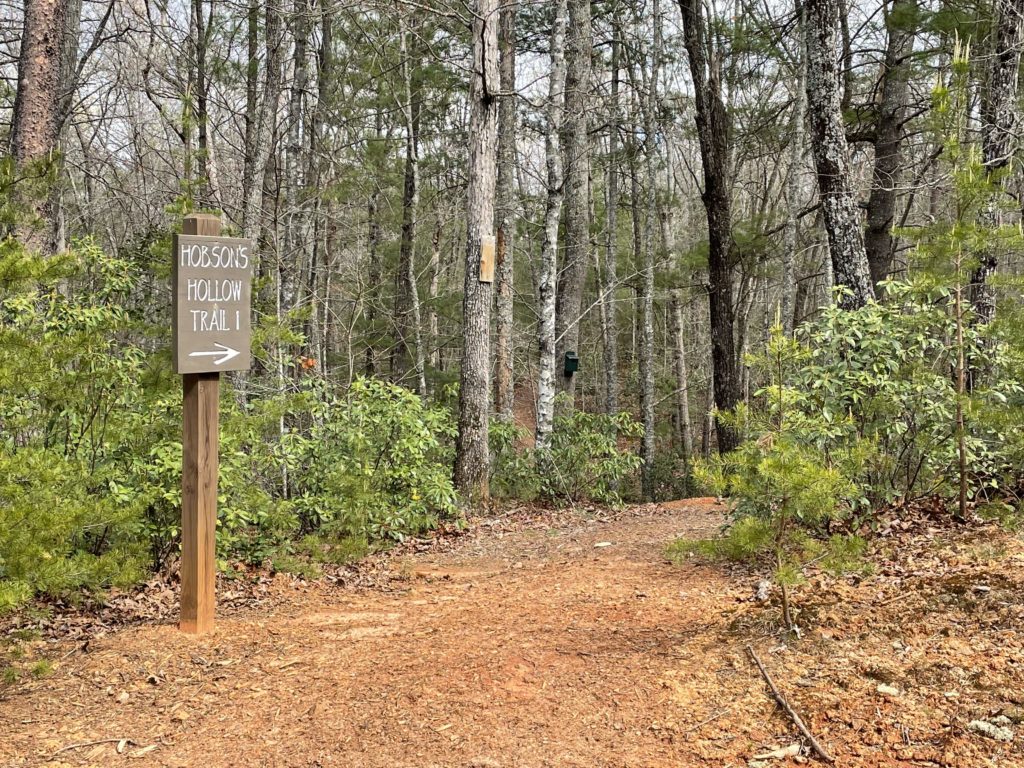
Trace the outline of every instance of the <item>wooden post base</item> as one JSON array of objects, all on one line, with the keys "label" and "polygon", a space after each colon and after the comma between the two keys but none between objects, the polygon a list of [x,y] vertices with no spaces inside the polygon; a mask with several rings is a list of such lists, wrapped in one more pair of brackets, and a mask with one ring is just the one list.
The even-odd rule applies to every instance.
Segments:
[{"label": "wooden post base", "polygon": [[187,374],[183,378],[183,445],[182,512],[181,602],[180,627],[182,631],[199,634],[213,629],[215,607],[217,491],[218,469],[219,373]]}]

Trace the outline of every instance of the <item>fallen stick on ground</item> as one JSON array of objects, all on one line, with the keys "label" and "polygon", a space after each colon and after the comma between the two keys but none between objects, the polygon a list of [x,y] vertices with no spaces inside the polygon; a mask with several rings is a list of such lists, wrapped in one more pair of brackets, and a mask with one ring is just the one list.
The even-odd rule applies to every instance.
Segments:
[{"label": "fallen stick on ground", "polygon": [[776,701],[786,712],[802,734],[809,742],[817,754],[825,761],[830,763],[834,762],[834,758],[823,748],[804,723],[799,715],[793,708],[779,690],[763,664],[754,651],[751,645],[747,645],[747,651],[758,668],[762,676],[768,685]]},{"label": "fallen stick on ground", "polygon": [[121,737],[118,737],[71,744],[64,747],[54,752],[51,758],[64,752],[79,748],[109,743],[118,743],[123,742],[127,745],[137,746],[137,743],[132,740]]}]

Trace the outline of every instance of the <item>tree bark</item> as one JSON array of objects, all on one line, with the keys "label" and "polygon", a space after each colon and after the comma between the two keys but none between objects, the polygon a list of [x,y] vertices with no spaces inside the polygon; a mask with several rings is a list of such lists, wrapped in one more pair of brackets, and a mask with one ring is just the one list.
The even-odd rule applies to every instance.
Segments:
[{"label": "tree bark", "polygon": [[655,166],[657,127],[656,121],[658,77],[661,53],[661,24],[659,0],[653,0],[652,9],[653,43],[650,53],[650,65],[643,108],[644,128],[644,152],[646,176],[646,211],[644,241],[644,255],[641,274],[641,305],[642,325],[639,367],[641,390],[641,410],[643,429],[641,444],[641,483],[644,500],[651,501],[654,497],[653,470],[654,466],[656,426],[655,422],[654,325],[655,220],[657,216],[656,175]]},{"label": "tree bark", "polygon": [[419,197],[419,132],[422,95],[418,82],[414,82],[414,69],[408,44],[408,35],[403,18],[400,33],[403,82],[404,86],[401,107],[405,123],[406,141],[401,234],[394,306],[395,340],[392,350],[392,379],[403,384],[411,365],[413,369],[416,390],[421,395],[426,395],[426,387],[419,302],[415,268],[415,243]]},{"label": "tree bark", "polygon": [[513,345],[514,317],[513,281],[514,277],[514,243],[516,212],[515,191],[516,136],[517,122],[516,98],[513,94],[516,86],[516,45],[515,32],[518,3],[510,2],[502,7],[500,15],[500,82],[502,94],[499,110],[497,185],[496,196],[496,272],[495,409],[497,417],[506,421],[512,421],[514,408]]},{"label": "tree bark", "polygon": [[202,177],[199,194],[196,201],[197,206],[210,208],[221,207],[217,175],[210,138],[209,125],[209,73],[207,63],[207,58],[213,18],[213,6],[211,2],[209,16],[204,15],[203,0],[194,0],[193,7],[196,34],[194,43],[196,74],[196,115],[197,137]]},{"label": "tree bark", "polygon": [[430,279],[428,290],[428,323],[430,338],[430,366],[436,370],[440,369],[440,348],[439,323],[436,303],[439,291],[441,271],[440,252],[440,241],[442,233],[442,220],[439,215],[435,225],[431,241],[431,253],[429,265]]},{"label": "tree bark", "polygon": [[794,307],[797,289],[794,263],[798,246],[799,225],[798,212],[800,208],[805,137],[807,56],[806,45],[806,22],[804,9],[802,5],[796,34],[797,40],[798,74],[791,123],[789,161],[785,186],[787,217],[784,232],[782,254],[782,278],[780,312],[780,322],[786,336],[792,335],[794,324]]},{"label": "tree bark", "polygon": [[[712,55],[700,0],[679,0],[684,29],[684,40],[695,90],[696,121],[702,159],[704,186],[702,196],[707,218],[709,245],[709,298],[715,407],[721,411],[733,410],[740,398],[738,368],[734,345],[733,270],[735,260],[731,227],[731,122],[722,98],[719,57]],[[719,452],[727,452],[738,446],[739,438],[734,429],[719,421],[716,426]]]},{"label": "tree bark", "polygon": [[535,439],[535,446],[542,463],[547,461],[553,424],[557,378],[557,353],[556,293],[557,289],[559,221],[563,202],[563,175],[560,136],[565,107],[566,63],[565,51],[567,18],[567,0],[557,0],[549,47],[551,63],[548,87],[547,120],[545,135],[547,190],[540,272],[538,278],[538,339],[539,355]]},{"label": "tree bark", "polygon": [[829,247],[835,283],[844,289],[839,298],[839,305],[845,309],[855,309],[867,303],[874,295],[863,240],[859,210],[850,184],[849,155],[841,108],[841,83],[837,57],[840,14],[838,0],[806,0],[808,55],[807,95],[811,129],[811,142],[816,165],[821,206]]},{"label": "tree bark", "polygon": [[689,385],[686,349],[682,291],[677,289],[672,292],[670,311],[671,315],[671,331],[673,339],[673,361],[676,380],[676,412],[675,425],[677,450],[686,462],[693,456],[692,428],[689,405]]},{"label": "tree bark", "polygon": [[[24,21],[18,65],[18,80],[12,120],[11,153],[22,176],[49,181],[56,165],[60,129],[61,71],[68,11],[68,0],[25,0]],[[29,189],[22,199],[36,220],[22,223],[16,229],[16,235],[28,249],[50,253],[53,245],[50,234],[54,229],[50,210],[48,189]],[[22,190],[33,186],[22,184]]]},{"label": "tree bark", "polygon": [[[1003,172],[1009,166],[1017,148],[1018,112],[1017,103],[1024,9],[1024,0],[997,0],[997,18],[987,78],[982,96],[982,157],[988,179],[997,193],[1003,190]],[[998,266],[998,256],[994,249],[985,249],[978,257],[979,262],[971,275],[969,294],[977,323],[985,324],[991,322],[995,313],[995,291],[987,282]],[[991,229],[1000,226],[999,200],[993,198],[983,213],[983,223]]]},{"label": "tree bark", "polygon": [[243,200],[242,225],[243,237],[259,240],[262,223],[262,205],[265,177],[273,145],[279,100],[282,88],[281,73],[282,20],[279,5],[275,0],[267,0],[265,4],[265,47],[266,59],[261,103],[257,109],[258,71],[258,16],[259,0],[251,0],[248,11],[248,40],[246,142],[243,172]]},{"label": "tree bark", "polygon": [[[567,0],[568,21],[566,31],[565,106],[563,122],[565,247],[557,288],[556,329],[556,360],[563,360],[566,352],[579,350],[579,340],[583,293],[589,264],[590,228],[590,158],[589,115],[593,45],[590,0]],[[578,375],[558,377],[559,390],[568,393],[570,407],[573,402]]]},{"label": "tree bark", "polygon": [[[367,202],[367,225],[368,283],[366,317],[369,339],[365,351],[364,374],[371,377],[377,373],[376,331],[375,326],[380,296],[380,283],[382,278],[383,266],[380,251],[380,245],[382,238],[382,229],[380,219],[380,185],[374,178],[371,182],[371,189]],[[367,156],[377,156],[376,146],[383,140],[381,111],[379,107],[375,110],[375,122],[374,133],[370,140],[374,144]]]},{"label": "tree bark", "polygon": [[606,224],[607,228],[603,269],[599,270],[602,310],[602,329],[605,378],[605,411],[609,416],[619,411],[618,393],[618,313],[615,298],[617,290],[617,215],[619,202],[618,183],[620,104],[619,106],[621,30],[618,18],[612,20],[611,65],[611,93],[606,195]]},{"label": "tree bark", "polygon": [[867,206],[867,224],[864,236],[864,241],[873,287],[877,298],[881,298],[879,283],[888,277],[894,255],[894,242],[892,231],[896,213],[897,188],[902,167],[902,149],[909,84],[910,53],[913,47],[914,31],[908,24],[917,5],[917,0],[893,0],[887,16],[888,39],[881,75],[881,94],[875,121],[873,183]]},{"label": "tree bark", "polygon": [[499,86],[497,33],[499,0],[476,0],[472,5],[472,68],[469,95],[469,150],[467,196],[467,237],[464,282],[463,320],[463,341],[460,380],[458,430],[453,478],[456,488],[465,497],[485,502],[489,497],[489,464],[488,433],[490,402],[490,344],[491,284],[479,281],[479,265],[482,239],[493,234],[494,200],[496,179],[497,99],[495,92]]}]

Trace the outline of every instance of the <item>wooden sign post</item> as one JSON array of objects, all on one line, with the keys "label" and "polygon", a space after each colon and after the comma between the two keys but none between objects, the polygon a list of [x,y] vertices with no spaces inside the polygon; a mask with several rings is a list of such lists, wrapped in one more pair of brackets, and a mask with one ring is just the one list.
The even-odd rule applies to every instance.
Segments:
[{"label": "wooden sign post", "polygon": [[252,246],[248,240],[219,237],[221,225],[216,215],[194,214],[185,217],[182,235],[175,237],[172,249],[173,331],[175,371],[183,375],[182,553],[180,571],[181,585],[180,630],[197,635],[211,630],[214,624],[216,563],[215,558],[217,510],[220,372],[224,370],[247,370],[250,366],[250,313],[252,262]]}]

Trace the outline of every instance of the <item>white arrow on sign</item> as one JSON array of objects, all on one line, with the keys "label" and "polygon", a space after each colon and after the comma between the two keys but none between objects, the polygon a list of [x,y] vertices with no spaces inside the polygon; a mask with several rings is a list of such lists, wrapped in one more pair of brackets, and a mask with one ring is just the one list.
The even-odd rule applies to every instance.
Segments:
[{"label": "white arrow on sign", "polygon": [[214,345],[220,349],[212,351],[199,351],[190,353],[188,357],[220,356],[219,358],[213,361],[214,365],[221,365],[239,355],[239,351],[220,343],[215,342]]}]

